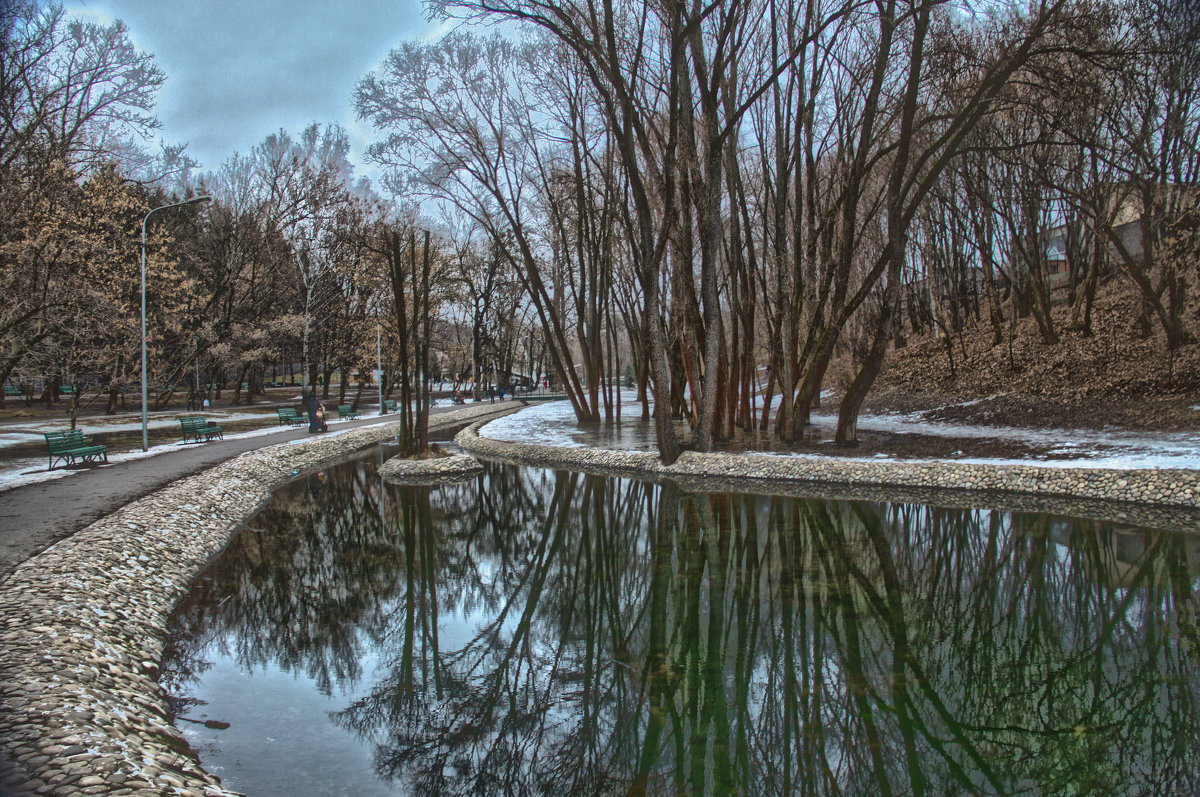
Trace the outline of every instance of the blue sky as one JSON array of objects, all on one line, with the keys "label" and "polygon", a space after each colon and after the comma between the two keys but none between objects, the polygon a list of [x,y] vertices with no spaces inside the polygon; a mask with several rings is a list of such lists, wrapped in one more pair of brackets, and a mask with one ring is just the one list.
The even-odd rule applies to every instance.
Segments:
[{"label": "blue sky", "polygon": [[68,15],[106,24],[120,18],[125,23],[137,48],[151,52],[168,79],[159,96],[158,114],[163,140],[188,143],[188,153],[200,162],[202,171],[212,170],[235,152],[246,153],[267,135],[282,128],[296,134],[310,122],[339,123],[349,131],[356,160],[369,140],[369,131],[353,119],[352,94],[356,82],[377,66],[391,49],[406,40],[439,37],[448,26],[428,21],[420,0],[363,0],[356,2],[314,0],[67,0]]}]

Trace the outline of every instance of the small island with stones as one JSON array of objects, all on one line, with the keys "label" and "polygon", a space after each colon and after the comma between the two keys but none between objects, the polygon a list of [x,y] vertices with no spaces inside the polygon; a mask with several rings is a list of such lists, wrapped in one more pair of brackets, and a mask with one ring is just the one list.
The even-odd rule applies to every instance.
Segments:
[{"label": "small island with stones", "polygon": [[475,457],[465,453],[450,453],[434,445],[425,456],[413,457],[398,455],[389,459],[380,466],[378,473],[389,481],[411,484],[462,480],[481,472],[484,468]]}]

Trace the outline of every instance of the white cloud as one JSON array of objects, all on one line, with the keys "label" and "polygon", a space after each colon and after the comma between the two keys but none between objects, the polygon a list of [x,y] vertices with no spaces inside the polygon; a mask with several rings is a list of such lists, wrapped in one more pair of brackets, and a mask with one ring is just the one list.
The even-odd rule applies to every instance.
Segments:
[{"label": "white cloud", "polygon": [[355,121],[352,95],[356,83],[404,40],[435,38],[450,30],[451,22],[426,20],[419,0],[361,0],[353,4],[330,3],[326,0],[209,0],[203,3],[163,2],[159,0],[77,0],[67,7],[67,15],[106,25],[119,18],[126,23],[135,46],[153,53],[168,79],[160,93],[158,110],[164,141],[189,143],[188,152],[210,171],[236,152],[246,153],[269,134],[283,128],[295,134],[311,122],[338,123],[351,132],[354,156],[361,158],[370,133]]}]

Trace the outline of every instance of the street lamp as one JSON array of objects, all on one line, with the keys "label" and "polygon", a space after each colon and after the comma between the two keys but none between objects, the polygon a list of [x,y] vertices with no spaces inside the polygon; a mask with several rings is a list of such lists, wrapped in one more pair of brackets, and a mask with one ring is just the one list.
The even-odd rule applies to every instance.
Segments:
[{"label": "street lamp", "polygon": [[184,201],[151,209],[145,216],[142,223],[141,238],[141,286],[140,290],[141,308],[141,411],[142,446],[143,453],[148,450],[147,393],[146,323],[146,234],[147,222],[151,215],[162,210],[211,201],[212,197],[205,195],[194,197]]}]

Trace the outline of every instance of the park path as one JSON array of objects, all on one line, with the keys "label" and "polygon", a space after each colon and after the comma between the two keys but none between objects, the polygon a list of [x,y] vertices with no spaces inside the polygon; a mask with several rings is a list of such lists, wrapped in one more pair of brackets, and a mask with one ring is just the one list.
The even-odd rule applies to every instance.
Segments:
[{"label": "park path", "polygon": [[[150,494],[178,479],[197,473],[248,451],[306,437],[308,429],[301,427],[232,435],[208,443],[172,446],[170,450],[149,457],[128,459],[105,466],[75,470],[65,477],[40,481],[0,491],[0,583],[6,580],[18,564],[128,503]],[[398,421],[398,416],[372,416],[356,420],[331,423],[331,433],[360,426]],[[436,406],[430,412],[437,415],[457,408],[451,406]]]}]

